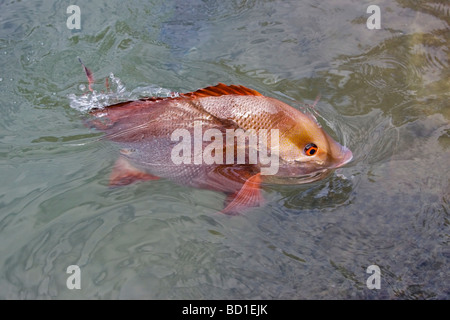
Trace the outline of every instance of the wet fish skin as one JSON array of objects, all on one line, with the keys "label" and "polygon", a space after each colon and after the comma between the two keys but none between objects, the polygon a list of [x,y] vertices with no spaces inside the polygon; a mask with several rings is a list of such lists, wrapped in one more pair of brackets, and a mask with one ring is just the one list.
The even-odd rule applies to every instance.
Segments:
[{"label": "wet fish skin", "polygon": [[[233,214],[261,202],[259,191],[262,182],[286,184],[311,182],[322,178],[333,169],[341,167],[352,159],[352,151],[333,140],[312,117],[274,98],[264,96],[257,91],[241,86],[220,84],[188,93],[184,93],[172,98],[146,98],[134,101],[124,102],[101,109],[90,111],[93,118],[89,124],[107,133],[105,138],[118,143],[123,149],[120,162],[115,166],[122,172],[110,181],[112,185],[120,181],[131,182],[142,179],[136,172],[142,172],[151,176],[164,177],[184,185],[226,192],[232,196],[223,213]],[[194,123],[201,122],[203,132],[209,129],[219,129],[225,138],[226,129],[254,130],[257,134],[262,130],[279,129],[279,168],[277,174],[268,176],[261,175],[261,164],[219,164],[205,165],[192,164],[174,165],[171,161],[171,151],[178,142],[172,141],[171,136],[176,129],[184,129],[193,134]],[[305,146],[311,143],[317,146],[317,152],[312,156],[305,155]],[[126,161],[134,170],[122,170]],[[210,143],[203,142],[203,149]]]}]

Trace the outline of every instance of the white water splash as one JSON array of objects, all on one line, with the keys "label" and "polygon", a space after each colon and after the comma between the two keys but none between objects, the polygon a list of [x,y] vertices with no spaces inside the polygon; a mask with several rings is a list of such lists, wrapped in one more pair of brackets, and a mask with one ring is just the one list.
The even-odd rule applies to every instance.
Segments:
[{"label": "white water splash", "polygon": [[179,94],[168,89],[162,88],[155,85],[151,85],[143,87],[138,87],[128,92],[125,86],[117,76],[116,78],[112,72],[109,77],[109,90],[99,92],[95,90],[91,92],[86,92],[87,88],[83,83],[78,87],[83,93],[79,95],[73,93],[68,95],[70,102],[70,107],[81,112],[88,112],[93,109],[100,109],[113,104],[125,101],[139,99],[145,97],[175,97]]}]

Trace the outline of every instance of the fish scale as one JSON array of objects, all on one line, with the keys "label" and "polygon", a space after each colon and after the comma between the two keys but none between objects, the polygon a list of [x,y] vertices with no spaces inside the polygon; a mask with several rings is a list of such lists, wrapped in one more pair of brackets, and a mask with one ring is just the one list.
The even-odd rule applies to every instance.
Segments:
[{"label": "fish scale", "polygon": [[[225,207],[221,212],[232,215],[237,214],[262,203],[260,189],[263,183],[287,184],[312,182],[324,177],[334,169],[343,166],[352,159],[351,151],[332,139],[311,116],[307,115],[279,100],[265,96],[254,90],[241,86],[220,84],[169,98],[147,98],[119,103],[102,109],[90,111],[92,118],[89,122],[92,126],[106,133],[105,138],[116,142],[124,150],[111,175],[110,185],[126,184],[139,180],[152,180],[160,177],[169,179],[183,185],[225,192],[229,195]],[[213,129],[219,130],[222,143],[221,148],[224,160],[227,148],[231,148],[234,153],[234,163],[188,163],[174,164],[172,151],[180,142],[171,138],[176,129],[183,129],[193,138],[197,124],[201,124],[201,137],[206,130]],[[243,146],[227,145],[226,133],[237,129],[252,130],[257,133],[266,130],[272,134],[278,133],[279,152],[271,151],[276,157],[276,173],[263,175],[264,166],[260,161],[260,154],[257,163],[249,163],[249,145],[245,146],[246,155],[244,164],[237,164],[237,150]],[[259,138],[258,153],[262,142],[268,148],[277,147],[272,140],[263,141]],[[202,153],[212,142],[201,140],[200,144]]]}]

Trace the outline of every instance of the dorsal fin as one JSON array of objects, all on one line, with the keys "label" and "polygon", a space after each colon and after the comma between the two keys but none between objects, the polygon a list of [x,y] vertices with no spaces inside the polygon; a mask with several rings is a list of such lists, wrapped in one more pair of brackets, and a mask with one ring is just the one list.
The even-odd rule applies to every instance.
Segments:
[{"label": "dorsal fin", "polygon": [[212,96],[235,95],[242,95],[263,96],[255,90],[247,88],[243,86],[239,85],[240,86],[234,85],[226,85],[222,83],[217,84],[219,85],[207,87],[196,91],[195,92],[185,93],[180,94],[180,96],[192,98],[208,97]]},{"label": "dorsal fin", "polygon": [[[217,97],[227,95],[238,95],[245,96],[243,95],[256,96],[264,96],[255,90],[239,85],[226,85],[222,83],[217,84],[219,85],[203,88],[193,92],[181,93],[177,96],[173,97],[147,97],[132,101],[121,102],[116,104],[110,105],[105,107],[105,109],[118,109],[121,107],[127,107],[131,105],[131,104],[136,107],[140,106],[145,107],[150,106],[154,102],[175,100],[173,99],[188,98],[194,99],[196,98],[216,96]],[[90,114],[95,115],[96,113],[100,113],[104,112],[104,109],[99,109],[95,108],[90,111]],[[139,102],[146,102],[151,104],[144,105],[139,104]]]}]

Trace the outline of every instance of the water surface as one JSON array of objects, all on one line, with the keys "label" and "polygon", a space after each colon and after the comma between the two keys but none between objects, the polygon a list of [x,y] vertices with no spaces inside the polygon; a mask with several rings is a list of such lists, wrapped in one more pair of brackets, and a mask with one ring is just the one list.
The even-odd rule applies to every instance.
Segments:
[{"label": "water surface", "polygon": [[[0,1],[0,262],[0,299],[353,299],[448,299],[450,295],[449,264],[450,138],[449,78],[450,7],[446,1],[380,1],[381,30],[369,30],[366,26],[368,1],[211,1],[78,1],[82,19],[81,30],[69,30],[66,25],[68,2],[56,0],[24,1]],[[147,182],[114,189],[108,188],[108,177],[119,152],[113,144],[99,139],[102,134],[83,125],[87,81],[76,58],[80,57],[94,71],[98,101],[87,101],[94,104],[149,95],[191,91],[220,82],[245,85],[297,107],[321,97],[316,107],[320,122],[333,137],[353,151],[354,161],[322,181],[300,186],[269,186],[263,191],[268,205],[234,218],[219,214],[225,194],[183,187],[166,180]],[[368,290],[366,267],[375,264],[381,268],[381,290]],[[81,290],[69,290],[66,286],[68,265],[81,267]],[[114,95],[102,95],[103,79],[111,75]]]}]

